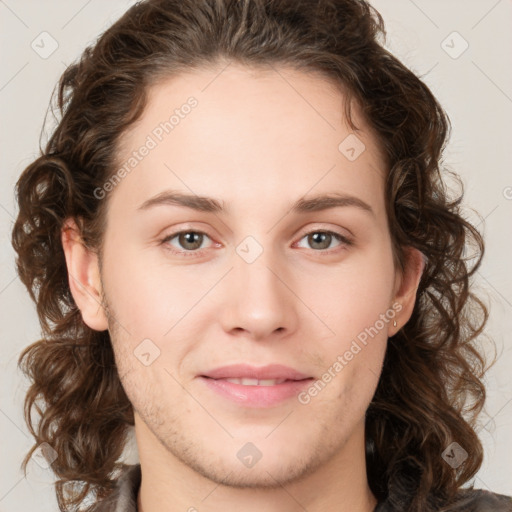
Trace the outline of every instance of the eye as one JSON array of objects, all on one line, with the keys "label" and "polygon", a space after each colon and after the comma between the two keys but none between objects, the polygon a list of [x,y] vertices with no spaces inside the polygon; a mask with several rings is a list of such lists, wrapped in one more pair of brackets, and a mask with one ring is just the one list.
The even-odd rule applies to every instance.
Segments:
[{"label": "eye", "polygon": [[[200,255],[202,251],[205,238],[212,240],[206,233],[200,231],[188,230],[184,230],[166,236],[161,242],[165,248],[175,254],[181,255],[186,257]],[[331,247],[332,242],[337,240],[340,247],[353,245],[353,242],[345,236],[337,232],[322,230],[316,230],[308,233],[300,239],[302,240],[307,239],[307,243],[316,251],[330,253],[334,251],[325,251]],[[171,242],[176,239],[178,247]]]},{"label": "eye", "polygon": [[[199,231],[187,230],[174,233],[165,237],[161,241],[171,252],[188,256],[187,252],[191,255],[196,255],[192,253],[199,253],[205,237],[210,238],[207,234]],[[176,248],[171,242],[175,238],[180,247]]]},{"label": "eye", "polygon": [[340,242],[339,246],[350,246],[354,244],[350,239],[343,235],[339,233],[331,231],[319,230],[315,230],[317,231],[312,231],[306,234],[301,240],[306,239],[308,244],[314,249],[318,251],[324,251],[330,247],[332,242],[336,240]]}]

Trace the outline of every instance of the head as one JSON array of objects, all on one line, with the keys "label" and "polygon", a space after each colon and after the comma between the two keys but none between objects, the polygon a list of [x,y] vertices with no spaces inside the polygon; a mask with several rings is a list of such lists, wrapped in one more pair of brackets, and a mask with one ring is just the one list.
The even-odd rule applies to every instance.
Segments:
[{"label": "head", "polygon": [[[363,1],[151,0],[136,4],[62,75],[57,93],[61,119],[40,157],[25,169],[17,184],[19,214],[12,232],[19,274],[35,302],[45,337],[24,350],[19,363],[32,381],[25,403],[26,418],[37,445],[45,441],[56,450],[57,497],[63,510],[81,500],[90,489],[103,496],[110,490],[130,428],[135,425],[140,444],[152,436],[168,451],[201,474],[219,481],[239,463],[233,453],[250,441],[265,454],[264,463],[231,479],[232,487],[271,486],[267,473],[289,482],[324,463],[347,443],[360,439],[365,452],[368,481],[374,495],[424,511],[435,507],[433,496],[446,500],[480,468],[483,450],[472,426],[486,396],[481,380],[485,362],[473,344],[488,318],[485,307],[468,286],[484,252],[482,238],[459,212],[462,193],[453,199],[447,191],[441,159],[448,132],[448,118],[427,87],[382,46],[383,24],[379,14]],[[250,411],[215,401],[209,416],[193,396],[207,396],[201,376],[217,366],[245,361],[254,365],[286,363],[312,378],[311,385],[285,406]],[[455,440],[471,455],[455,471],[440,454]],[[29,413],[42,400],[41,420],[35,428]],[[77,480],[86,484],[74,497],[66,494]],[[294,421],[285,421],[268,437],[268,430],[293,411]],[[469,246],[476,256],[465,258]]]}]

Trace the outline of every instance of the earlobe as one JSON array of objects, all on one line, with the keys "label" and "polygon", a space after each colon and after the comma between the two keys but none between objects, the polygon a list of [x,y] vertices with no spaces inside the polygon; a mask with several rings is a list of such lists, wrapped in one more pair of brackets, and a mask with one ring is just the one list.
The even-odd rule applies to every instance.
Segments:
[{"label": "earlobe", "polygon": [[77,306],[80,310],[84,323],[94,330],[103,331],[108,328],[108,323],[102,302],[102,291],[97,254],[86,247],[80,235],[80,231],[74,220],[67,218],[61,230],[61,240],[66,262],[68,274],[68,281],[71,292]]},{"label": "earlobe", "polygon": [[394,322],[387,335],[392,336],[404,326],[410,318],[414,309],[417,291],[425,266],[426,261],[422,252],[412,247],[407,247],[404,249],[406,256],[406,260],[404,272],[397,279],[395,289],[395,295],[394,302],[400,305],[399,312],[396,317],[396,326]]}]

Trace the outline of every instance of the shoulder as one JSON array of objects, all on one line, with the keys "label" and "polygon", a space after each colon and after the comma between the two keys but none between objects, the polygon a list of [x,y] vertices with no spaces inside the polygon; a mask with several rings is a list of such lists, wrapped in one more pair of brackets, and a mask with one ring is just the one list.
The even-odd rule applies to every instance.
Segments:
[{"label": "shoulder", "polygon": [[[512,497],[479,489],[461,489],[453,499],[449,503],[439,504],[440,500],[432,496],[428,510],[439,512],[512,512]],[[383,501],[375,508],[374,512],[404,512],[403,507],[399,510],[388,501]],[[432,505],[436,503],[439,505]]]},{"label": "shoulder", "polygon": [[98,501],[89,512],[137,512],[137,496],[141,481],[141,471],[140,464],[134,465],[124,465],[120,473],[117,478],[115,487],[109,495],[105,499]]},{"label": "shoulder", "polygon": [[512,497],[479,489],[468,489],[460,491],[456,501],[455,502],[452,507],[447,509],[447,512],[463,512],[512,512]]}]

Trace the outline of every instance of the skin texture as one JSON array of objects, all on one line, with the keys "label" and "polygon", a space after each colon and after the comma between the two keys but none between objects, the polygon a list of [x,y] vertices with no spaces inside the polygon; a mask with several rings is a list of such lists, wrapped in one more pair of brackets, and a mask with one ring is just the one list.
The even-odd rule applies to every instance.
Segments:
[{"label": "skin texture", "polygon": [[[142,118],[123,135],[118,160],[124,163],[162,121],[193,96],[199,102],[110,193],[102,267],[95,254],[85,249],[70,219],[62,236],[72,292],[86,324],[95,330],[109,329],[120,376],[135,413],[135,432],[143,474],[138,506],[145,512],[188,510],[190,506],[202,511],[244,510],[249,511],[371,511],[377,503],[367,484],[364,451],[364,415],[378,383],[388,338],[406,323],[411,314],[422,267],[421,253],[410,249],[406,272],[400,274],[394,267],[384,200],[385,165],[375,138],[355,110],[354,117],[365,150],[352,162],[337,147],[352,131],[344,120],[342,94],[322,77],[288,69],[252,70],[232,63],[226,68],[199,70],[168,79],[150,88],[148,104]],[[237,363],[263,365],[280,362],[318,379],[349,349],[356,337],[394,307],[400,312],[373,336],[307,405],[293,397],[277,406],[255,409],[236,404],[210,391],[197,376],[219,366]],[[170,204],[138,211],[143,202],[167,189],[219,199],[227,213],[200,212]],[[353,205],[303,213],[288,212],[296,200],[333,192],[355,196],[371,206],[373,214]],[[177,237],[161,242],[167,235],[186,230],[206,234],[195,254],[182,255],[193,244]],[[133,353],[145,338],[160,350],[159,356],[147,367]],[[255,465],[247,469],[236,455],[250,441],[263,455]],[[350,246],[332,237],[323,246],[306,235],[323,231],[333,231],[354,241]],[[263,252],[250,264],[236,251],[239,246],[254,252],[259,245]],[[248,235],[256,241],[244,246]]]}]

